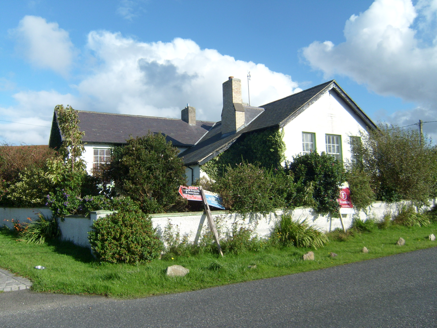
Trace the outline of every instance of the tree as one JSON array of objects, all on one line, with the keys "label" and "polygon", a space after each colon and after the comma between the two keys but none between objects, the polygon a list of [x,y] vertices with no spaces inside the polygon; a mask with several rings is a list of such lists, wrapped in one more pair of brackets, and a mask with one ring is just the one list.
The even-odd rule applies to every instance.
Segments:
[{"label": "tree", "polygon": [[421,140],[420,136],[417,132],[388,125],[381,125],[378,130],[372,131],[367,135],[362,135],[362,145],[354,148],[355,156],[361,160],[351,164],[352,169],[360,169],[370,177],[370,184],[375,193],[378,200],[385,201],[412,200],[423,204],[427,203],[428,199],[436,196],[437,166],[436,161],[437,153],[429,138],[425,137]]},{"label": "tree", "polygon": [[172,146],[171,142],[167,142],[165,137],[161,134],[153,134],[149,133],[147,136],[128,139],[125,146],[116,147],[113,151],[112,160],[108,173],[115,183],[116,192],[122,195],[129,196],[138,203],[141,209],[146,213],[154,213],[166,211],[175,205],[179,200],[178,189],[179,185],[185,184],[185,171],[182,160],[178,156],[178,149]]}]

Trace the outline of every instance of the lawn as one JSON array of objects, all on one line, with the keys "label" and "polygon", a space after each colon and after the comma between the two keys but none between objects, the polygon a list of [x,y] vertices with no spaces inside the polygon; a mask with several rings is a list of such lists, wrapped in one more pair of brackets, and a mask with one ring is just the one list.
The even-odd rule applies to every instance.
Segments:
[{"label": "lawn", "polygon": [[[17,240],[16,236],[3,229],[0,233],[0,267],[33,280],[33,291],[86,295],[93,294],[119,298],[132,298],[188,291],[228,284],[304,272],[406,252],[437,246],[437,241],[429,241],[428,236],[433,233],[437,236],[437,222],[425,227],[413,227],[393,226],[384,230],[377,229],[372,232],[357,234],[346,241],[331,240],[325,247],[316,250],[291,247],[281,248],[266,247],[258,252],[248,252],[238,255],[226,255],[222,258],[216,255],[209,254],[175,258],[168,260],[156,260],[150,263],[137,265],[98,263],[91,255],[88,249],[79,247],[67,242],[52,242],[41,245],[28,244]],[[167,266],[178,264],[190,269],[190,273],[184,277],[167,277],[165,271]],[[302,255],[311,250],[315,253],[315,261],[302,261]],[[405,246],[397,246],[396,242],[401,237],[406,240]],[[362,247],[367,247],[370,253],[361,253]],[[45,270],[33,269],[38,265],[44,266]],[[332,252],[339,256],[333,258],[328,255]]]}]

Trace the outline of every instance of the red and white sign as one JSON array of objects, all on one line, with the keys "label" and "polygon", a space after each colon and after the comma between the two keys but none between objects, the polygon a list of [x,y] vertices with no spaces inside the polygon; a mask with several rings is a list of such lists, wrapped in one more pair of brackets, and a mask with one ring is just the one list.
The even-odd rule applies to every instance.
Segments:
[{"label": "red and white sign", "polygon": [[340,206],[340,208],[353,208],[353,205],[350,198],[350,189],[348,188],[344,188],[340,189],[340,196],[338,200],[338,202]]},{"label": "red and white sign", "polygon": [[180,186],[179,191],[179,193],[182,197],[192,201],[202,201],[202,199],[200,189],[199,187],[189,186]]}]

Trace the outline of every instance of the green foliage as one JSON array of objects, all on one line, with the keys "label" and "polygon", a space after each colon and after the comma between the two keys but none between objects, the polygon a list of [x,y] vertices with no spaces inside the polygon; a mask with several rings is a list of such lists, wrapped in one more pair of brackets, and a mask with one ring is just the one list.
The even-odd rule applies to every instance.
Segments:
[{"label": "green foliage", "polygon": [[406,206],[404,205],[399,212],[395,217],[393,221],[393,225],[394,224],[400,225],[408,227],[419,226],[426,226],[430,224],[430,222],[429,217],[425,214],[421,213],[417,213],[415,208],[412,206]]},{"label": "green foliage", "polygon": [[282,207],[292,206],[292,201],[295,189],[292,176],[285,174],[282,169],[276,170],[264,169],[257,165],[245,163],[241,163],[232,167],[228,167],[226,175],[219,178],[216,182],[215,189],[221,196],[223,201],[223,205],[232,212],[247,213],[254,212],[267,213],[273,211],[277,208]]},{"label": "green foliage", "polygon": [[254,233],[254,227],[242,225],[237,222],[233,222],[230,229],[226,233],[224,238],[220,242],[222,249],[225,254],[234,254],[236,255],[241,254],[247,251],[259,251],[268,244],[257,237]]},{"label": "green foliage", "polygon": [[371,232],[375,230],[377,227],[375,221],[370,218],[364,221],[362,220],[358,217],[354,217],[351,229],[359,233],[367,232]]},{"label": "green foliage", "polygon": [[85,164],[81,158],[81,156],[84,150],[84,146],[82,142],[82,139],[85,133],[80,131],[79,126],[79,117],[78,112],[68,105],[64,109],[63,105],[57,105],[55,108],[56,116],[62,137],[62,143],[59,152],[61,155],[71,168],[71,171],[82,170],[85,168]]},{"label": "green foliage", "polygon": [[382,220],[381,221],[377,223],[378,227],[378,228],[383,230],[389,228],[392,224],[392,219],[391,215],[387,213],[387,214],[384,215]]},{"label": "green foliage", "polygon": [[109,171],[110,176],[115,182],[115,188],[118,193],[123,196],[128,196],[138,203],[141,209],[146,213],[153,213],[164,212],[175,206],[180,200],[178,193],[178,186],[185,184],[185,171],[182,160],[178,156],[178,150],[160,134],[150,134],[144,137],[130,138],[125,146],[115,148],[113,152],[111,167]]},{"label": "green foliage", "polygon": [[371,179],[369,175],[365,172],[357,168],[352,168],[347,174],[346,178],[349,184],[350,194],[351,200],[354,207],[358,210],[366,210],[368,206],[372,205],[372,204],[376,199],[375,193],[373,191],[371,185]]},{"label": "green foliage", "polygon": [[328,238],[325,234],[313,227],[309,225],[306,221],[306,219],[301,222],[297,222],[292,219],[291,215],[283,214],[281,218],[277,225],[276,225],[272,234],[272,239],[277,239],[279,243],[285,246],[289,245],[293,245],[297,247],[313,248],[322,247],[329,242]]},{"label": "green foliage", "polygon": [[56,156],[55,151],[45,146],[29,146],[25,145],[19,146],[10,146],[5,144],[5,145],[0,146],[0,181],[10,182],[15,182],[18,178],[20,173],[22,173],[25,169],[30,170],[44,167],[46,160]]},{"label": "green foliage", "polygon": [[329,213],[334,216],[338,216],[339,206],[337,200],[339,196],[339,186],[345,181],[346,177],[342,162],[338,161],[333,157],[324,153],[320,155],[315,151],[310,153],[301,155],[294,157],[292,162],[289,164],[288,169],[293,172],[294,178],[297,188],[296,194],[298,194],[296,206],[308,205],[308,192],[312,190],[313,206],[314,210],[321,214],[325,214]]},{"label": "green foliage", "polygon": [[48,240],[58,238],[60,235],[60,231],[56,219],[52,218],[52,219],[47,218],[42,214],[38,212],[38,219],[27,224],[27,227],[19,234],[27,243],[38,244],[43,244]]},{"label": "green foliage", "polygon": [[163,245],[152,226],[151,218],[140,211],[130,212],[123,211],[109,215],[94,222],[92,229],[89,233],[89,239],[92,249],[100,261],[115,263],[119,262],[128,263],[134,263],[149,262],[154,259],[158,258],[163,247]]},{"label": "green foliage", "polygon": [[229,168],[234,166],[243,162],[254,164],[266,169],[279,168],[284,160],[285,144],[283,141],[283,132],[277,128],[271,128],[260,131],[252,133],[247,133],[240,136],[237,140],[228,150],[202,166],[202,170],[206,172],[208,176],[215,180],[224,175]]},{"label": "green foliage", "polygon": [[339,228],[336,229],[326,234],[328,238],[330,241],[334,241],[345,242],[349,240],[353,237],[354,237],[356,232],[353,230],[347,230],[346,232]]},{"label": "green foliage", "polygon": [[426,213],[429,218],[431,222],[437,222],[437,205],[435,205]]},{"label": "green foliage", "polygon": [[372,131],[368,134],[362,134],[362,145],[359,147],[355,147],[356,156],[363,160],[350,164],[354,167],[364,171],[370,178],[372,188],[375,192],[376,196],[378,200],[390,202],[397,201],[404,199],[412,200],[421,204],[426,204],[429,198],[435,197],[436,191],[437,172],[436,151],[435,147],[431,145],[431,140],[427,138],[420,138],[419,134],[415,131],[407,130],[393,126],[381,125],[379,131]]}]

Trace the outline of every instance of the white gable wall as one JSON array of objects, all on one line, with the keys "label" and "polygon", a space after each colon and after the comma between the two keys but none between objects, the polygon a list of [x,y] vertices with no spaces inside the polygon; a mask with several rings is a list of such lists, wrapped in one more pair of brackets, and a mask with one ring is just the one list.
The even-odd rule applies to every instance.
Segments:
[{"label": "white gable wall", "polygon": [[349,162],[351,158],[350,141],[350,136],[360,136],[360,131],[366,132],[366,128],[364,123],[335,92],[332,90],[327,92],[283,128],[286,150],[285,155],[287,160],[291,161],[294,156],[301,154],[303,150],[302,141],[302,132],[315,133],[316,141],[316,149],[318,153],[326,152],[325,138],[326,134],[337,135],[341,135],[342,157],[344,162]]}]

